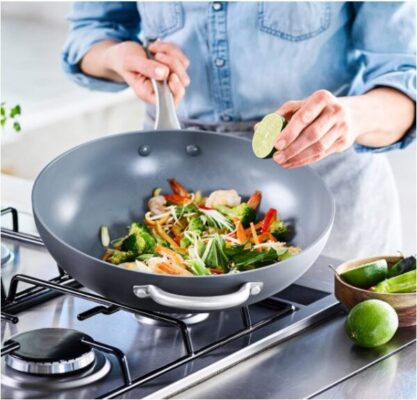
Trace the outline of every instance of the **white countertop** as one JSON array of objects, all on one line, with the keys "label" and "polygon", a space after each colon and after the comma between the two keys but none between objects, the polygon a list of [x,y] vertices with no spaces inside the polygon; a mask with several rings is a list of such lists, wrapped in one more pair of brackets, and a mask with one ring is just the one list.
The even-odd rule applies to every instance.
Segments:
[{"label": "white countertop", "polygon": [[27,180],[13,176],[1,174],[1,207],[4,208],[10,206],[12,206],[20,211],[31,213],[31,193],[33,185],[33,181]]}]

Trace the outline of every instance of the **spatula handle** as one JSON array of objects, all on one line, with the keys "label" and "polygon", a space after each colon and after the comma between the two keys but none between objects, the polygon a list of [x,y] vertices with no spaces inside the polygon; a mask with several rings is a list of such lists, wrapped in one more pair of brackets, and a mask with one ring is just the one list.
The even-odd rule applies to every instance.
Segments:
[{"label": "spatula handle", "polygon": [[[156,97],[156,112],[154,130],[161,130],[165,129],[170,130],[176,130],[181,128],[176,112],[174,100],[171,92],[168,85],[167,81],[157,81],[152,78],[152,82]],[[149,59],[153,59],[153,54],[149,51],[148,46],[157,39],[148,39],[146,44],[144,48]]]}]

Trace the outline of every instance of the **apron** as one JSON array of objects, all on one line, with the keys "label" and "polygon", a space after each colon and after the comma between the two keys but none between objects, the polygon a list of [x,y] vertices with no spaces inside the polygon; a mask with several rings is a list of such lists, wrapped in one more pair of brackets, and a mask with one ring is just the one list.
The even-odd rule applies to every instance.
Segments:
[{"label": "apron", "polygon": [[[395,254],[402,248],[401,225],[401,220],[398,194],[391,168],[385,154],[357,153],[352,147],[343,152],[333,154],[320,161],[310,165],[323,179],[334,196],[336,205],[336,213],[333,229],[323,253],[328,256],[344,260],[370,256]],[[232,135],[251,139],[253,134],[253,127],[258,121],[212,123],[195,120],[181,120],[181,126],[186,129],[195,129]],[[150,129],[153,124],[149,118],[146,124]]]}]

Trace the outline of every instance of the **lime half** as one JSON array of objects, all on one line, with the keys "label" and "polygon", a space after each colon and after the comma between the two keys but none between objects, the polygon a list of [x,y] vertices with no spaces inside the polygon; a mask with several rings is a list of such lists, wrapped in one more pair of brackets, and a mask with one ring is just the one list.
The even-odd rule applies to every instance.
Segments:
[{"label": "lime half", "polygon": [[274,144],[278,136],[285,126],[286,122],[283,117],[275,113],[267,114],[256,127],[252,141],[252,146],[254,154],[259,158],[266,158],[271,157],[275,150]]},{"label": "lime half", "polygon": [[376,284],[382,281],[386,278],[388,271],[388,267],[387,263],[385,259],[381,259],[362,265],[358,266],[352,269],[346,271],[340,274],[340,277],[346,282],[356,287],[360,288],[367,289]]}]

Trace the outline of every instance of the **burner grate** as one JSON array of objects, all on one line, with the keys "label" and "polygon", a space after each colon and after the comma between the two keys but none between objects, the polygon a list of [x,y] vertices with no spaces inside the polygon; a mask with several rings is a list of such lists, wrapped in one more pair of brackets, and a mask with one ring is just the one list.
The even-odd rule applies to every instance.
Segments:
[{"label": "burner grate", "polygon": [[[98,304],[90,309],[79,314],[77,318],[82,321],[99,314],[109,315],[121,310],[170,325],[180,330],[185,348],[185,354],[174,361],[132,380],[126,356],[120,349],[94,340],[83,338],[86,343],[97,350],[115,355],[118,361],[125,383],[100,397],[105,398],[119,396],[131,389],[144,384],[152,380],[216,349],[268,325],[282,317],[295,311],[296,307],[290,302],[282,301],[274,299],[272,304],[270,299],[264,304],[274,311],[271,315],[255,322],[252,321],[250,309],[246,307],[241,307],[241,317],[243,328],[229,335],[196,350],[193,343],[189,326],[182,320],[166,314],[138,309],[114,302],[98,295],[80,290],[82,286],[58,267],[58,276],[50,280],[43,280],[30,276],[21,274],[13,276],[6,295],[2,282],[2,319],[12,323],[19,323],[16,314],[33,306],[57,296],[66,295],[74,296]],[[16,209],[7,209],[2,211],[3,216],[6,212],[11,213],[14,223],[13,230],[2,228],[2,234],[6,237],[34,245],[43,245],[40,238],[18,232],[18,215]],[[11,354],[18,349],[18,344],[9,340],[4,345],[0,355]],[[27,289],[18,292],[19,282],[32,285]]]}]

